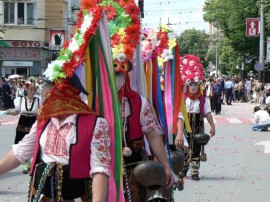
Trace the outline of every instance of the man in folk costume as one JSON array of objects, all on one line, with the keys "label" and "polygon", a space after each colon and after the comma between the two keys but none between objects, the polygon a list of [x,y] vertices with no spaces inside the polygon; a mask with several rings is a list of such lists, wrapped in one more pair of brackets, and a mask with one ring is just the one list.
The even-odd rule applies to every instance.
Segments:
[{"label": "man in folk costume", "polygon": [[106,120],[97,116],[80,98],[79,94],[82,92],[87,94],[76,75],[59,85],[55,85],[47,81],[42,90],[41,94],[49,93],[40,110],[38,116],[38,120],[33,126],[29,134],[27,134],[23,140],[13,147],[4,159],[0,161],[0,175],[21,165],[25,163],[33,157],[30,173],[32,177],[29,189],[29,201],[38,201],[43,193],[42,201],[48,201],[55,199],[58,201],[73,201],[73,199],[81,197],[82,201],[90,201],[91,196],[94,201],[106,201],[108,184],[110,153],[110,139],[108,133],[108,126]]},{"label": "man in folk costume", "polygon": [[[33,158],[30,172],[31,178],[29,189],[29,201],[74,201],[75,198],[81,198],[82,201],[108,201],[108,182],[109,176],[114,174],[110,170],[111,149],[110,141],[108,121],[98,116],[80,97],[80,93],[89,94],[82,85],[75,73],[76,69],[84,62],[84,53],[89,42],[98,27],[102,12],[100,7],[90,11],[84,10],[79,17],[78,21],[82,24],[74,29],[74,35],[80,37],[75,37],[65,43],[65,47],[60,52],[60,56],[49,64],[47,69],[44,74],[46,77],[46,81],[43,86],[41,93],[46,98],[38,113],[37,120],[33,125],[29,133],[18,144],[14,145],[7,155],[0,162],[0,175],[17,167],[21,164],[25,164],[29,159]],[[88,20],[93,18],[93,22]],[[112,145],[112,150],[114,149],[114,145]],[[93,61],[93,65],[97,64]]]},{"label": "man in folk costume", "polygon": [[[121,105],[123,128],[123,145],[124,175],[124,179],[125,201],[145,201],[145,190],[136,180],[133,172],[135,167],[141,162],[147,160],[148,155],[145,149],[144,136],[146,137],[154,154],[165,169],[166,179],[166,188],[170,188],[173,184],[174,180],[173,176],[167,157],[162,139],[163,133],[159,126],[155,121],[153,112],[151,107],[147,100],[131,89],[129,76],[128,73],[132,68],[132,64],[126,60],[125,62],[115,61],[116,80],[119,98]],[[145,175],[145,180],[153,180],[146,177]]]},{"label": "man in folk costume", "polygon": [[[200,86],[204,78],[204,73],[202,69],[202,65],[199,58],[194,55],[185,55],[182,59],[181,57],[180,66],[181,76],[184,86],[186,92],[184,92],[184,98],[189,121],[191,128],[191,133],[187,133],[187,137],[189,145],[189,153],[185,155],[187,156],[184,167],[180,175],[183,177],[185,177],[190,167],[190,173],[193,180],[200,180],[199,175],[200,161],[206,161],[206,155],[204,152],[204,144],[206,144],[210,137],[206,134],[204,134],[204,118],[206,118],[211,127],[210,132],[211,137],[215,135],[215,127],[211,113],[211,109],[207,100],[202,94]],[[178,135],[176,139],[180,143],[175,143],[182,147],[184,137]],[[183,117],[181,113],[179,113],[179,118],[183,120]]]}]

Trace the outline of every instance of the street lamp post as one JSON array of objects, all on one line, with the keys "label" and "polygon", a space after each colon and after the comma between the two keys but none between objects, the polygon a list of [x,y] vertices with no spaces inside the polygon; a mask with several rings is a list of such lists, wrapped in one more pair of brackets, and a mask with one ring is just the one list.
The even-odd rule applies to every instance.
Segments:
[{"label": "street lamp post", "polygon": [[219,33],[218,28],[218,23],[216,23],[216,75],[218,78],[218,64],[219,66],[218,62],[219,64],[218,60],[219,62],[219,58],[218,43],[218,39],[219,41],[218,36]]},{"label": "street lamp post", "polygon": [[[265,43],[264,40],[264,19],[263,4],[263,0],[261,0],[260,3],[260,48],[259,57],[259,61],[261,64],[264,70],[264,43]],[[258,79],[261,83],[262,79],[262,75],[260,70],[258,73]]]}]

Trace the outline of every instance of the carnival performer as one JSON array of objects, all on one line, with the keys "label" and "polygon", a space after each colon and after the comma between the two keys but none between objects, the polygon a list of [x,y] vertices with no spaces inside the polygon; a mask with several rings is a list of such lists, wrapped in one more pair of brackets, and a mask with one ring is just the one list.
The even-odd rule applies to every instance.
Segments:
[{"label": "carnival performer", "polygon": [[[6,111],[6,114],[15,116],[19,114],[20,114],[20,116],[17,127],[16,128],[16,134],[14,144],[18,144],[24,137],[25,135],[29,133],[33,124],[35,123],[38,110],[41,104],[40,102],[41,102],[39,98],[35,96],[36,94],[37,89],[35,85],[29,83],[25,83],[25,89],[27,93],[27,95],[22,97],[20,96],[15,98],[14,103],[15,109],[10,109]],[[30,169],[30,161],[24,165],[23,172],[24,174],[28,174],[28,173]]]},{"label": "carnival performer", "polygon": [[[211,127],[210,132],[211,137],[215,135],[215,127],[211,113],[211,109],[207,100],[202,94],[200,87],[200,85],[203,80],[204,76],[201,63],[199,58],[194,55],[186,55],[181,59],[180,68],[180,72],[181,70],[183,84],[185,85],[186,91],[184,93],[184,97],[186,108],[187,114],[188,112],[188,117],[192,131],[191,133],[187,133],[187,137],[189,145],[189,153],[186,154],[187,158],[186,158],[184,167],[180,175],[185,178],[190,166],[190,173],[193,180],[200,180],[199,175],[200,161],[206,161],[206,155],[204,152],[204,148],[200,142],[199,144],[194,137],[197,134],[201,134],[205,140],[210,137],[204,133],[204,118],[206,118]],[[181,146],[183,143],[181,138],[181,140]]]},{"label": "carnival performer", "polygon": [[116,73],[116,77],[118,93],[121,104],[123,127],[123,150],[125,174],[124,178],[125,184],[124,188],[126,193],[125,198],[126,201],[145,201],[145,189],[140,185],[138,183],[134,177],[133,173],[134,167],[143,161],[148,159],[144,144],[144,136],[146,137],[154,154],[165,168],[166,178],[166,187],[169,188],[173,185],[174,179],[167,157],[162,140],[163,133],[155,121],[154,118],[153,112],[150,105],[147,100],[131,89],[130,84],[129,76],[127,72],[120,71]]},{"label": "carnival performer", "polygon": [[[58,201],[72,200],[81,197],[82,201],[90,201],[90,191],[92,191],[92,197],[93,201],[106,201],[107,193],[109,170],[110,154],[109,150],[110,144],[110,140],[108,134],[108,126],[106,120],[97,116],[78,96],[82,92],[87,93],[81,85],[77,75],[65,83],[64,88],[60,85],[54,85],[50,82],[46,82],[42,89],[42,95],[49,93],[40,109],[37,122],[33,126],[29,134],[21,141],[17,144],[13,145],[11,150],[0,162],[0,175],[15,168],[21,164],[26,163],[29,159],[33,157],[30,173],[32,177],[29,189],[29,201],[38,201],[41,195],[44,195],[41,201],[50,201],[53,197]],[[92,178],[92,186],[89,179]]]}]

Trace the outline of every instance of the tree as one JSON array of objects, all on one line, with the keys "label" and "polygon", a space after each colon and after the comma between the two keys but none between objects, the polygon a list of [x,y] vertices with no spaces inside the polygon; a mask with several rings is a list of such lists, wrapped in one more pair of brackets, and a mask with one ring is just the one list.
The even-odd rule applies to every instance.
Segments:
[{"label": "tree", "polygon": [[[179,45],[180,49],[180,53],[182,56],[186,54],[193,54],[198,56],[204,64],[205,60],[206,54],[208,50],[209,40],[208,41],[209,38],[205,31],[203,30],[197,30],[193,28],[194,29],[188,29],[181,33],[179,37],[177,37],[177,41]],[[205,63],[204,66],[206,66]]]},{"label": "tree", "polygon": [[[226,44],[221,44],[219,49],[225,49],[220,51],[221,55],[219,56],[229,63],[237,62],[241,64],[235,64],[233,66],[241,65],[242,60],[243,62],[245,57],[253,58],[255,61],[258,57],[259,49],[259,37],[245,37],[246,18],[258,18],[260,9],[260,1],[248,0],[206,0],[204,10],[204,19],[211,23],[217,23],[224,34]],[[270,13],[266,20],[269,26],[270,18]],[[269,29],[270,28],[266,27],[266,34],[269,34]],[[265,10],[266,10],[267,5],[270,9],[270,3],[266,3]],[[234,54],[226,54],[232,52]],[[230,47],[227,47],[229,43]]]}]

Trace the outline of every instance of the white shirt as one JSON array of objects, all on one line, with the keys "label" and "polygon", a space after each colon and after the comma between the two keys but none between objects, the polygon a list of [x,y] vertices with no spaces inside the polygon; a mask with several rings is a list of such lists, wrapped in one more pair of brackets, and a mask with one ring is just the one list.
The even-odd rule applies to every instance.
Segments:
[{"label": "white shirt", "polygon": [[[200,100],[198,99],[193,100],[187,97],[185,102],[186,106],[186,111],[189,113],[200,113]],[[210,114],[211,110],[209,103],[207,99],[205,99],[204,110],[205,117],[209,112]]]},{"label": "white shirt", "polygon": [[270,117],[267,111],[263,110],[258,110],[260,111],[255,112],[254,116],[255,120],[256,123],[261,125],[270,124]]},{"label": "white shirt", "polygon": [[[42,161],[46,162],[55,162],[60,163],[66,165],[69,163],[69,155],[70,145],[76,142],[76,122],[77,114],[69,116],[60,126],[58,118],[51,118],[51,120],[46,127],[43,132],[40,139],[40,156]],[[97,118],[97,119],[92,139],[92,142],[89,143],[89,147],[91,147],[91,152],[90,161],[91,169],[89,172],[90,177],[95,173],[104,173],[109,176],[110,156],[110,141],[108,125],[106,120],[102,118]],[[35,145],[37,129],[37,122],[35,122],[32,127],[30,133],[25,136],[22,141],[17,144],[12,145],[13,150],[15,157],[19,160],[21,164],[25,164],[27,161],[33,157]],[[50,126],[51,123],[58,129],[65,124],[70,127],[61,133],[59,129],[60,138],[55,142],[59,144],[52,144],[48,146],[49,132],[48,130]],[[59,148],[63,149],[59,153]],[[57,156],[54,152],[58,152]],[[47,148],[45,147],[47,142]],[[63,152],[64,148],[66,150]]]},{"label": "white shirt", "polygon": [[270,96],[268,96],[267,98],[266,96],[265,103],[266,104],[270,104]]},{"label": "white shirt", "polygon": [[245,88],[247,89],[251,89],[251,81],[249,80],[248,79],[245,83]]},{"label": "white shirt", "polygon": [[[32,103],[33,101],[32,99],[31,101],[26,98],[28,97],[16,97],[14,100],[14,104],[16,111],[19,111],[20,113],[29,114],[37,114],[38,112],[39,106],[41,105],[40,101],[38,97],[34,97],[36,98],[34,102],[35,103]],[[33,106],[32,110],[30,110],[32,105],[33,104]],[[26,108],[27,105],[27,110]]]}]

